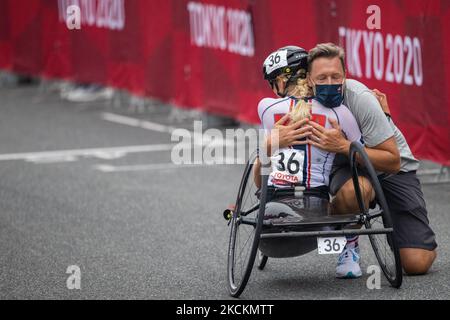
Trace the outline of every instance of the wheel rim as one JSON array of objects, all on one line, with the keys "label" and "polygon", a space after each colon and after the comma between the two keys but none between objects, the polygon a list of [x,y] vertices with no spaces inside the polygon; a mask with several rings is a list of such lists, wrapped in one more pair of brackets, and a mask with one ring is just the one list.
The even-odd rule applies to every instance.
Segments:
[{"label": "wheel rim", "polygon": [[[231,296],[238,297],[243,290],[249,278],[256,256],[256,251],[259,241],[259,237],[261,226],[257,227],[259,219],[260,210],[256,210],[244,217],[240,214],[247,211],[251,208],[261,202],[256,195],[257,189],[253,182],[252,172],[253,164],[255,158],[251,157],[248,165],[247,165],[239,191],[235,212],[233,214],[228,255],[228,279]],[[246,222],[253,221],[253,226],[242,222],[244,218]],[[265,192],[266,188],[263,188],[262,192]]]},{"label": "wheel rim", "polygon": [[[255,237],[255,228],[251,226],[241,224],[237,221],[234,226],[236,235],[234,238],[235,243],[232,252],[232,256],[230,257],[232,260],[231,266],[232,270],[231,274],[231,286],[232,292],[236,292],[243,284],[247,271],[248,263],[250,259],[251,251]],[[242,230],[247,229],[249,230]]]},{"label": "wheel rim", "polygon": [[[375,171],[362,147],[352,145],[352,149],[350,158],[353,172],[353,181],[355,188],[356,195],[360,209],[366,216],[365,225],[366,229],[371,229],[392,228],[393,224],[390,216],[390,212],[382,189]],[[400,260],[399,251],[392,233],[385,234],[375,234],[369,235],[369,239],[380,267],[390,284],[396,288],[400,287],[402,280],[402,269]],[[364,175],[361,170],[358,170],[355,153],[358,153],[362,158],[375,194],[375,208],[372,204],[373,209],[370,208],[369,200],[364,198],[365,191],[365,187],[360,178],[356,179],[354,177],[359,177]],[[365,175],[367,177],[367,172]]]},{"label": "wheel rim", "polygon": [[[397,272],[395,248],[391,247],[395,245],[392,240],[392,234],[376,234],[368,236],[371,243],[378,262],[385,275],[390,283],[395,286],[397,279]],[[388,227],[384,225],[382,215],[377,216],[372,218],[368,218],[366,222],[366,229],[376,229]]]}]

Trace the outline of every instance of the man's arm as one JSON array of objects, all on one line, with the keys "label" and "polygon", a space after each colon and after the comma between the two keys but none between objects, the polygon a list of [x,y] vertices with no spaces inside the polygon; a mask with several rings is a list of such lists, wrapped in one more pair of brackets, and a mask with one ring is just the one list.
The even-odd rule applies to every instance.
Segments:
[{"label": "man's arm", "polygon": [[[308,141],[310,144],[329,152],[339,153],[348,156],[351,142],[345,138],[335,119],[329,119],[332,129],[326,129],[322,126],[313,122],[308,123],[313,127],[313,133],[311,137]],[[395,139],[393,136],[373,147],[364,147],[373,165],[376,170],[388,173],[397,173],[400,169],[400,156]]]},{"label": "man's arm", "polygon": [[400,170],[401,165],[400,156],[396,141],[394,137],[391,137],[377,146],[370,148],[366,147],[365,149],[375,169],[382,172],[394,174]]}]

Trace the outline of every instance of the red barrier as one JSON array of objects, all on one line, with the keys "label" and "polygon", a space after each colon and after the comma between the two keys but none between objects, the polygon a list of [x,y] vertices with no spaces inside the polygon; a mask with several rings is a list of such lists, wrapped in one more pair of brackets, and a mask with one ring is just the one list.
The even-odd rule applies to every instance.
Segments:
[{"label": "red barrier", "polygon": [[[333,1],[293,0],[289,1],[221,0],[174,1],[122,0],[2,0],[0,4],[0,68],[47,77],[101,83],[128,90],[138,95],[153,96],[177,105],[203,109],[213,113],[230,116],[248,122],[257,122],[256,105],[261,98],[272,94],[262,77],[262,63],[266,55],[278,47],[288,44],[296,44],[309,49],[317,43],[330,41],[339,43],[346,49],[349,77],[358,79],[371,88],[377,88],[387,93],[395,121],[406,137],[417,157],[450,165],[450,89],[450,65],[444,62],[450,54],[450,1],[426,0],[409,1],[337,0]],[[81,29],[69,29],[66,10],[73,3],[81,9]],[[371,15],[365,12],[371,4],[380,7],[381,29],[369,30],[367,23]]]}]

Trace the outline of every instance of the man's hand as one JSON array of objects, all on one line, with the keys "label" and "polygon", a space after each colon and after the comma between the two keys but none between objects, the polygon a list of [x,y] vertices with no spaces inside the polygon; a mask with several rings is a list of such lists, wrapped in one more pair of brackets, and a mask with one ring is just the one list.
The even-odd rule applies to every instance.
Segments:
[{"label": "man's hand", "polygon": [[323,150],[330,152],[343,154],[348,155],[350,146],[351,143],[344,136],[336,120],[332,119],[328,119],[332,127],[331,129],[327,129],[320,125],[312,121],[308,124],[313,127],[312,131],[312,135],[308,139],[308,143]]},{"label": "man's hand", "polygon": [[379,102],[384,113],[391,115],[387,99],[386,94],[383,93],[377,89],[373,89],[372,92]]},{"label": "man's hand", "polygon": [[280,120],[276,122],[274,127],[268,140],[267,141],[267,147],[268,155],[270,155],[276,150],[272,150],[272,146],[278,141],[278,148],[285,148],[289,146],[296,145],[300,145],[307,144],[307,140],[300,141],[300,140],[310,136],[312,128],[309,124],[310,122],[307,118],[302,120],[295,123],[288,123],[289,119],[289,114],[285,114]]},{"label": "man's hand", "polygon": [[[348,156],[351,143],[344,136],[336,120],[332,119],[328,119],[333,129],[326,129],[322,126],[311,121],[310,124],[313,128],[313,133],[308,140],[309,144],[310,144],[328,152],[340,153]],[[400,169],[400,155],[396,143],[395,138],[391,137],[380,144],[371,148],[366,147],[365,149],[375,169],[383,172],[396,174]]]}]

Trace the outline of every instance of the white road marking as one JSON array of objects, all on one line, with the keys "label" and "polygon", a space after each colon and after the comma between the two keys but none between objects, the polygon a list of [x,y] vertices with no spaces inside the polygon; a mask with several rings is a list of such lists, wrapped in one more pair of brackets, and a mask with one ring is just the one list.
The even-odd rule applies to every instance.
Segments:
[{"label": "white road marking", "polygon": [[[238,141],[237,143],[232,139],[224,139],[220,137],[210,135],[206,133],[201,133],[186,129],[182,128],[178,128],[171,126],[164,125],[157,123],[112,113],[107,112],[103,112],[101,115],[102,119],[105,120],[116,123],[144,129],[154,131],[172,134],[176,137],[182,136],[188,138],[193,138],[194,144],[197,145],[204,145],[208,144],[210,147],[219,146],[232,146],[239,145],[246,142]],[[178,129],[184,129],[182,130],[177,130]]]},{"label": "white road marking", "polygon": [[71,161],[75,161],[77,157],[94,157],[102,159],[117,159],[132,153],[166,151],[170,151],[175,144],[157,144],[153,145],[146,145],[126,146],[103,148],[74,149],[72,150],[47,151],[41,152],[18,153],[6,154],[0,154],[0,161],[19,160],[23,160],[33,162],[52,162]]},{"label": "white road marking", "polygon": [[417,176],[431,175],[435,175],[445,173],[445,168],[436,168],[432,169],[422,169],[417,171]]},{"label": "white road marking", "polygon": [[163,125],[158,123],[147,121],[120,115],[106,112],[101,113],[102,119],[112,122],[125,125],[136,127],[159,132],[172,133],[172,131],[176,129],[175,127]]},{"label": "white road marking", "polygon": [[[156,164],[132,165],[115,166],[107,164],[101,164],[93,166],[95,169],[105,173],[121,172],[138,171],[161,170],[170,170],[186,168],[192,168],[210,166],[227,165],[229,164],[209,164],[205,163],[199,164],[185,164],[163,163]],[[241,160],[242,163],[245,163],[245,160]],[[235,161],[237,159],[231,159]]]},{"label": "white road marking", "polygon": [[[35,163],[49,163],[72,162],[77,161],[79,157],[93,157],[105,160],[111,160],[121,158],[130,153],[150,152],[159,151],[171,151],[174,146],[181,147],[188,150],[196,146],[207,146],[211,148],[218,147],[230,147],[239,146],[242,142],[235,142],[234,139],[225,139],[215,136],[183,129],[184,130],[178,130],[174,136],[178,137],[186,135],[190,142],[185,144],[180,144],[181,141],[171,144],[139,145],[135,146],[127,146],[104,148],[95,148],[48,151],[4,154],[0,154],[0,161],[23,160]],[[174,130],[179,129],[174,127],[111,113],[104,112],[101,117],[105,120],[116,123],[165,133],[174,134]]]},{"label": "white road marking", "polygon": [[152,170],[162,170],[169,169],[169,170],[185,168],[190,168],[204,166],[206,165],[202,164],[177,165],[172,163],[161,163],[159,164],[137,165],[133,165],[115,166],[106,164],[94,165],[95,169],[99,170],[99,171],[107,173],[116,172],[141,171]]}]

